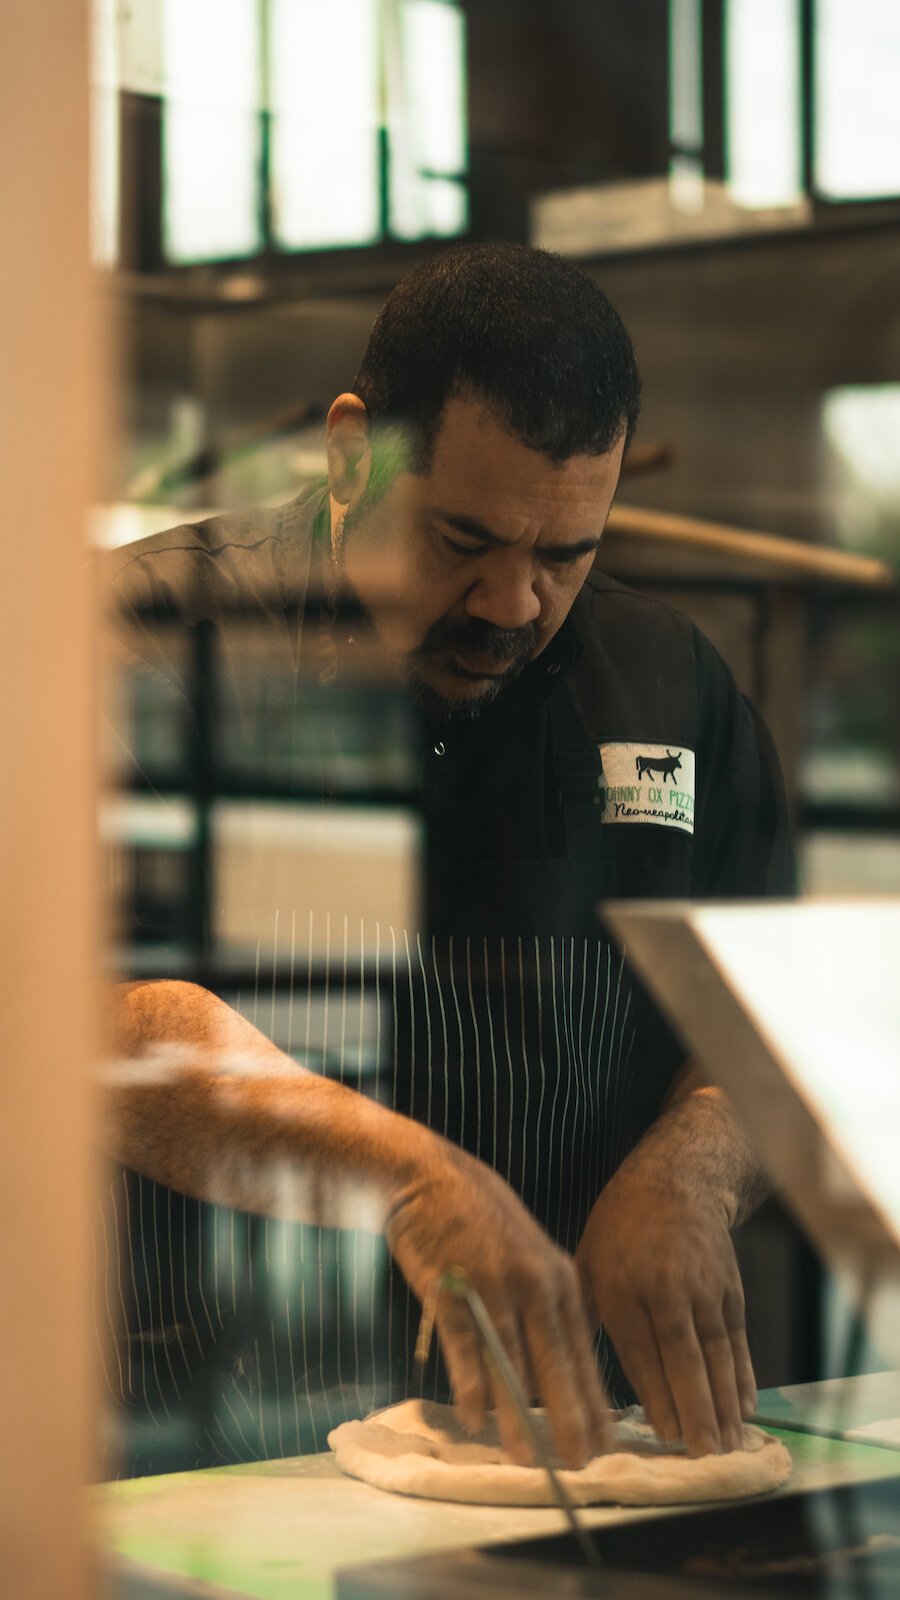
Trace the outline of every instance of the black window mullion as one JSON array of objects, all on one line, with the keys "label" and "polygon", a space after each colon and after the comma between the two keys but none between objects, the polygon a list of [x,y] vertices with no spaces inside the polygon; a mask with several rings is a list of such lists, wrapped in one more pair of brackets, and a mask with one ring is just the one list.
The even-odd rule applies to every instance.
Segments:
[{"label": "black window mullion", "polygon": [[701,19],[702,58],[701,71],[704,137],[702,157],[705,178],[716,181],[723,181],[725,176],[725,43],[724,0],[703,0]]},{"label": "black window mullion", "polygon": [[815,76],[815,47],[817,20],[815,0],[800,0],[801,118],[801,143],[802,183],[804,192],[813,199],[818,199],[816,191],[815,128],[816,87]]},{"label": "black window mullion", "polygon": [[275,248],[273,232],[272,163],[271,147],[273,114],[271,106],[270,59],[270,0],[257,0],[260,47],[261,77],[259,119],[260,141],[257,201],[258,205],[258,218],[263,254],[267,255]]}]

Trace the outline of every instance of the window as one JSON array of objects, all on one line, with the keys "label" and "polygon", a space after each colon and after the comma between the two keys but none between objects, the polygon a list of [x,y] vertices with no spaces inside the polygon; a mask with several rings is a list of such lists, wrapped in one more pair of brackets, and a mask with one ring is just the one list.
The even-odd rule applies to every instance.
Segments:
[{"label": "window", "polygon": [[266,250],[290,252],[371,245],[389,236],[407,240],[463,233],[468,223],[465,17],[455,0],[231,0],[133,0],[128,9],[94,0],[95,164],[93,225],[97,260],[114,262],[119,199],[118,91],[154,96],[161,109],[161,252],[174,265],[253,257]]},{"label": "window", "polygon": [[695,209],[703,203],[703,154],[704,132],[702,63],[703,53],[701,0],[672,0],[670,11],[669,46],[669,131],[671,154],[669,174],[673,201],[683,210]]},{"label": "window", "polygon": [[271,203],[273,236],[278,246],[289,251],[374,243],[382,234],[380,194],[381,113],[378,0],[333,0],[325,7],[317,0],[269,0],[268,59],[271,155]]},{"label": "window", "polygon": [[390,182],[388,212],[390,232],[403,239],[460,234],[467,226],[467,194],[463,178],[467,164],[464,18],[458,8],[436,0],[406,0],[406,4],[393,8],[399,27],[393,35],[389,52],[389,166]]},{"label": "window", "polygon": [[836,201],[881,198],[900,193],[900,7],[895,0],[818,0],[814,63],[815,101],[815,186],[821,197]]},{"label": "window", "polygon": [[722,173],[731,202],[747,210],[800,209],[806,195],[823,204],[900,197],[900,7],[895,0],[724,0],[721,7],[708,7],[699,0],[669,0],[671,177],[673,197],[703,204],[703,181]]},{"label": "window", "polygon": [[261,70],[258,21],[254,5],[246,0],[163,0],[163,62],[165,93],[163,108],[163,250],[168,260],[178,263],[255,254],[263,245],[257,190],[260,161],[261,124],[258,109],[261,102]]},{"label": "window", "polygon": [[800,0],[727,0],[725,16],[725,139],[726,179],[735,200],[743,206],[765,208],[796,204],[803,190]]}]

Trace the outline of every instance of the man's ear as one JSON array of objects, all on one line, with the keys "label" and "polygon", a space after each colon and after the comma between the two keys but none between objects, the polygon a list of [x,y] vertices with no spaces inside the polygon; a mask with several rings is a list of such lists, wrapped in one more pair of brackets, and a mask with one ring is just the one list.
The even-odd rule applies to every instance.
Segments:
[{"label": "man's ear", "polygon": [[333,500],[348,509],[355,505],[365,489],[368,480],[371,463],[369,424],[368,414],[364,403],[359,397],[345,392],[335,400],[329,411],[326,424],[326,448],[330,493]]}]

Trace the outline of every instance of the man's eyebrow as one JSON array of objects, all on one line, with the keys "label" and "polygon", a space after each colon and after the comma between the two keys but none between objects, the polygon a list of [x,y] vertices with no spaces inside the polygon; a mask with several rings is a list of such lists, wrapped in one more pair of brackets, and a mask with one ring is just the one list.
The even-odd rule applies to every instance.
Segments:
[{"label": "man's eyebrow", "polygon": [[500,545],[506,542],[477,519],[461,513],[454,513],[435,507],[431,513],[432,518],[452,527],[456,531],[485,543],[493,545]]},{"label": "man's eyebrow", "polygon": [[[488,545],[499,546],[509,543],[477,519],[462,513],[453,513],[435,507],[430,514],[432,518],[452,528],[456,531]],[[537,546],[541,553],[550,558],[571,559],[597,551],[601,542],[601,533],[570,544],[549,545]]]}]

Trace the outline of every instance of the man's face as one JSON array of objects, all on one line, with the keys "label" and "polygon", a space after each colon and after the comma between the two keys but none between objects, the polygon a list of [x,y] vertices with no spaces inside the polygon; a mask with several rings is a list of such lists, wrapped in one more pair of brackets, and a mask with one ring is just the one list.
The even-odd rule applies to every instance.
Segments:
[{"label": "man's face", "polygon": [[337,529],[341,575],[369,613],[381,644],[413,694],[433,714],[449,718],[474,716],[544,650],[564,621],[590,570],[617,484],[623,450],[622,441],[606,456],[578,456],[558,465],[523,444],[476,398],[453,398],[445,407],[428,470],[422,475],[402,471],[375,505],[369,505],[364,495],[349,507],[342,529]]}]

